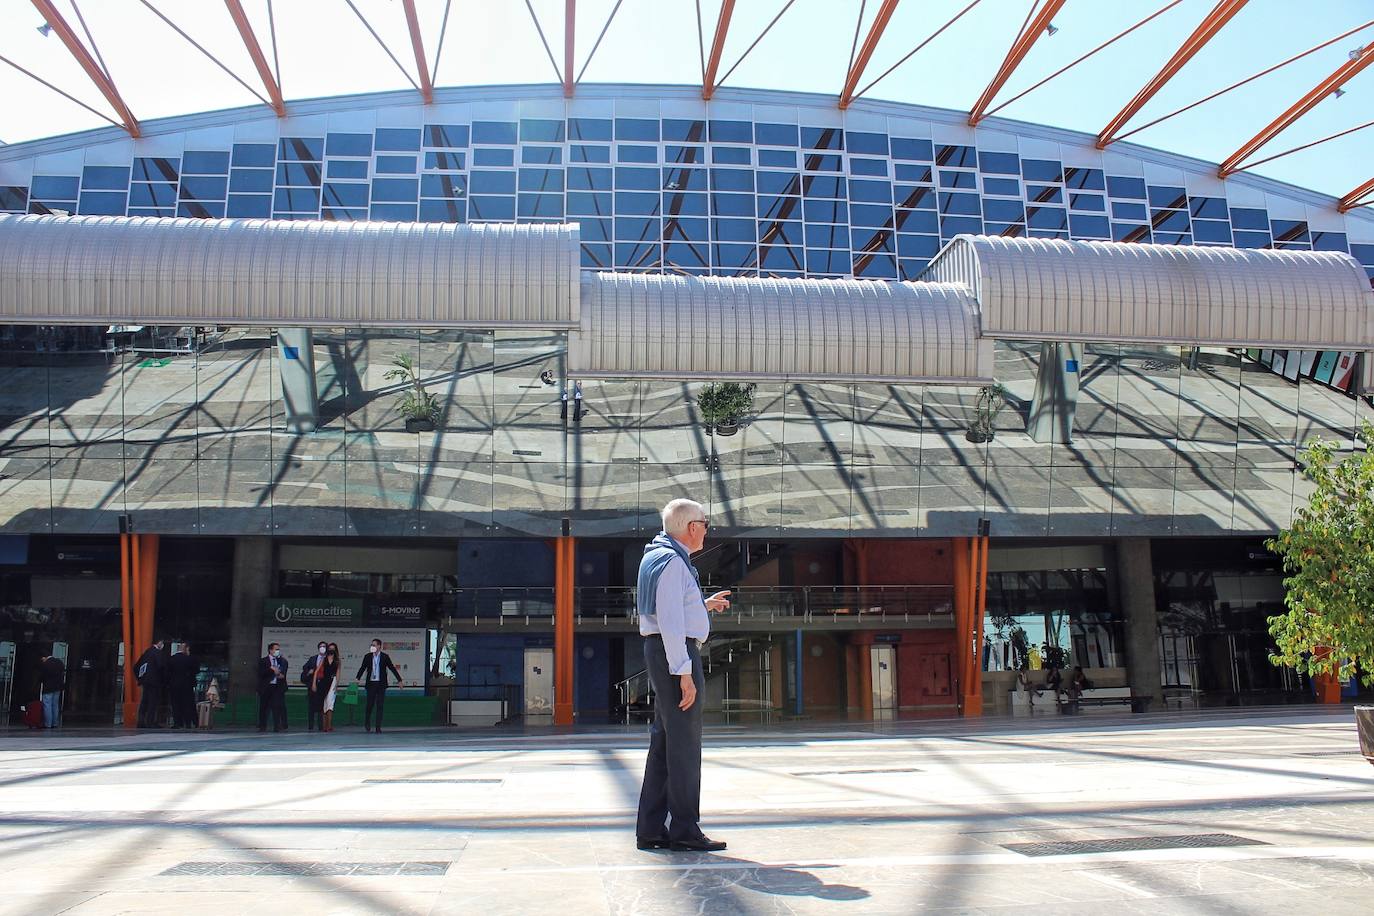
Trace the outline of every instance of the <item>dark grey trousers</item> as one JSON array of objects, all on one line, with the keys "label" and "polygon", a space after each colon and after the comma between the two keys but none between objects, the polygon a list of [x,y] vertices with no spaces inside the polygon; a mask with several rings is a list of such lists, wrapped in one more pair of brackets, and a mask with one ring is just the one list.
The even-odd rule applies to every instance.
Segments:
[{"label": "dark grey trousers", "polygon": [[670,674],[663,641],[656,635],[644,639],[644,654],[650,681],[655,694],[655,714],[639,805],[636,833],[642,839],[666,837],[672,840],[694,839],[702,835],[698,826],[700,802],[702,738],[702,711],[704,704],[704,676],[698,647],[692,640],[687,643],[697,694],[695,703],[686,712],[679,708],[682,695],[678,676]]}]

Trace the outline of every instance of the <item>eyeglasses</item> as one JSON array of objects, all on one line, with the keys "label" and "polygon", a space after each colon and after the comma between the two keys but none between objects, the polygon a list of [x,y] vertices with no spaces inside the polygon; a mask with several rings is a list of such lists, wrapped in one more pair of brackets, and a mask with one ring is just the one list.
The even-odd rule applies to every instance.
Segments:
[{"label": "eyeglasses", "polygon": [[709,520],[703,519],[693,520],[688,524],[701,524],[704,531],[709,531],[710,527],[710,523]]}]

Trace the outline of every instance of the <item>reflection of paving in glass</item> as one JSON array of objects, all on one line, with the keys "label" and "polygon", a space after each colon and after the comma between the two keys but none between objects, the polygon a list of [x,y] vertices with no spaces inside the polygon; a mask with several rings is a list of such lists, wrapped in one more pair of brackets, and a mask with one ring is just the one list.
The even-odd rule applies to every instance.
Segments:
[{"label": "reflection of paving in glass", "polygon": [[[1072,443],[1036,443],[1025,432],[1041,349],[1036,343],[999,343],[995,368],[1008,396],[991,443],[967,441],[976,388],[771,382],[756,386],[753,412],[734,435],[707,435],[693,401],[703,382],[582,379],[564,391],[562,335],[529,331],[315,330],[312,338],[319,421],[311,432],[288,432],[274,334],[270,329],[235,329],[213,334],[197,352],[152,357],[133,353],[0,353],[0,530],[115,531],[119,514],[137,513],[147,527],[166,532],[434,535],[492,532],[556,534],[568,515],[582,535],[633,534],[656,526],[657,506],[685,492],[703,500],[720,528],[735,534],[882,532],[962,534],[986,516],[999,534],[1078,536],[1272,530],[1288,520],[1294,498],[1296,449],[1313,436],[1333,437],[1347,446],[1368,405],[1315,382],[1294,383],[1224,350],[1086,345]],[[413,362],[420,385],[441,405],[432,431],[407,432],[399,404],[407,386],[385,376],[403,354]]]}]

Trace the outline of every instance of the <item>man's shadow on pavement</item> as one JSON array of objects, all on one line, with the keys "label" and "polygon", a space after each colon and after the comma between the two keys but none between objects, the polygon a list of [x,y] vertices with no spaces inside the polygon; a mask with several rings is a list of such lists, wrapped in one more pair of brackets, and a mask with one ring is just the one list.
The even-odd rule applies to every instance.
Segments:
[{"label": "man's shadow on pavement", "polygon": [[[783,896],[806,897],[835,901],[855,901],[869,898],[871,894],[864,888],[841,884],[828,884],[802,867],[765,864],[744,859],[707,853],[694,853],[692,859],[677,862],[687,873],[686,877],[698,879],[711,875],[720,875],[722,886],[748,889],[756,892]],[[808,868],[820,869],[837,867],[819,864]]]}]

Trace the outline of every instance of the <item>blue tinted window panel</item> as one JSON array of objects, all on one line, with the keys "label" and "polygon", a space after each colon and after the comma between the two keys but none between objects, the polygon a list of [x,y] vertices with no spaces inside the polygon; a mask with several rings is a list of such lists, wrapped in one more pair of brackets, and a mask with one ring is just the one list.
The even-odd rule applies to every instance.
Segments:
[{"label": "blue tinted window panel", "polygon": [[324,205],[338,207],[360,207],[365,209],[369,203],[369,185],[363,184],[331,183],[324,185],[322,200]]},{"label": "blue tinted window panel", "polygon": [[1067,213],[1063,208],[1027,206],[1027,228],[1057,231],[1068,231]]},{"label": "blue tinted window panel", "polygon": [[291,212],[295,213],[317,211],[320,205],[320,190],[316,188],[278,188],[275,193],[274,202],[274,210],[278,212]]},{"label": "blue tinted window panel", "polygon": [[657,216],[660,212],[660,197],[657,193],[635,192],[624,192],[618,191],[615,195],[615,211],[617,215],[630,216]]},{"label": "blue tinted window panel", "polygon": [[617,167],[615,171],[616,190],[637,190],[644,191],[655,190],[659,188],[660,175],[658,169],[651,168]]},{"label": "blue tinted window panel", "polygon": [[1310,243],[1310,236],[1307,221],[1281,220],[1271,220],[1271,233],[1275,243],[1286,242]]},{"label": "blue tinted window panel", "polygon": [[371,157],[373,150],[373,136],[369,133],[329,133],[326,138],[325,152],[328,156],[351,157]]},{"label": "blue tinted window panel", "polygon": [[671,163],[691,164],[706,163],[706,158],[705,148],[700,146],[689,146],[671,145],[664,148],[664,161]]},{"label": "blue tinted window panel", "polygon": [[927,260],[933,257],[939,250],[941,246],[939,237],[932,235],[916,235],[901,233],[897,236],[898,253],[901,257]]},{"label": "blue tinted window panel", "polygon": [[32,181],[32,193],[35,198],[68,201],[76,201],[78,194],[80,179],[74,176],[35,176]]},{"label": "blue tinted window panel", "polygon": [[814,200],[806,199],[803,204],[805,221],[810,222],[846,223],[848,219],[847,205],[844,201],[832,200]]},{"label": "blue tinted window panel", "polygon": [[982,220],[976,217],[947,215],[940,217],[940,228],[942,237],[949,238],[959,234],[982,234]]},{"label": "blue tinted window panel", "polygon": [[1140,178],[1116,176],[1107,176],[1108,193],[1112,197],[1133,200],[1146,200],[1146,186],[1144,180]]},{"label": "blue tinted window panel", "polygon": [[709,245],[705,243],[693,244],[683,242],[665,244],[663,252],[664,263],[669,266],[687,268],[704,268],[709,267]]},{"label": "blue tinted window panel", "polygon": [[942,214],[955,215],[970,215],[975,216],[981,213],[980,198],[975,194],[940,192],[939,197],[939,209]]},{"label": "blue tinted window panel", "polygon": [[[369,162],[364,160],[331,160],[326,165],[326,174],[329,179],[367,179],[369,175]],[[236,175],[244,170],[235,170]]]},{"label": "blue tinted window panel", "polygon": [[127,192],[94,191],[81,193],[77,212],[82,215],[125,215],[128,196]]},{"label": "blue tinted window panel", "polygon": [[663,189],[669,191],[707,191],[708,179],[708,169],[700,168],[666,168],[662,169]]},{"label": "blue tinted window panel", "polygon": [[27,208],[28,204],[28,189],[22,186],[0,186],[0,210],[23,213]]},{"label": "blue tinted window panel", "polygon": [[1365,266],[1374,266],[1374,244],[1354,243],[1349,245],[1349,253],[1360,263]]},{"label": "blue tinted window panel", "polygon": [[473,164],[478,167],[503,166],[514,166],[514,149],[480,148],[473,150]]},{"label": "blue tinted window panel", "polygon": [[977,157],[974,147],[961,145],[941,145],[936,150],[935,161],[938,166],[957,168],[977,168]]},{"label": "blue tinted window panel", "polygon": [[173,184],[157,183],[134,182],[130,187],[129,202],[129,207],[174,207],[177,199],[177,186]]},{"label": "blue tinted window panel", "polygon": [[310,138],[288,137],[279,139],[278,150],[278,159],[282,161],[303,162],[319,162],[323,160],[324,138]]},{"label": "blue tinted window panel", "polygon": [[1155,233],[1185,233],[1190,231],[1190,220],[1186,211],[1178,210],[1157,210],[1152,212],[1151,225]]},{"label": "blue tinted window panel", "polygon": [[929,262],[925,260],[905,259],[899,259],[899,267],[900,279],[904,281],[916,281],[928,267]]},{"label": "blue tinted window panel", "polygon": [[867,176],[886,177],[888,173],[888,165],[887,160],[851,158],[850,163],[850,171],[852,175],[861,176]]},{"label": "blue tinted window panel", "polygon": [[377,157],[375,172],[379,175],[414,175],[417,171],[417,157],[408,156],[382,155]]},{"label": "blue tinted window panel", "polygon": [[760,221],[757,225],[758,236],[761,245],[799,246],[804,244],[804,231],[802,222],[777,221],[767,222]]},{"label": "blue tinted window panel", "polygon": [[934,180],[934,170],[931,166],[919,165],[912,165],[894,164],[894,175],[897,181],[916,183],[931,184]]},{"label": "blue tinted window panel", "polygon": [[1191,215],[1196,218],[1204,219],[1229,220],[1227,204],[1225,198],[1207,197],[1192,197],[1189,201],[1189,207]]},{"label": "blue tinted window panel", "polygon": [[701,143],[706,139],[706,124],[703,120],[681,119],[663,119],[661,127],[663,141]]},{"label": "blue tinted window panel", "polygon": [[844,131],[839,128],[829,128],[801,127],[801,146],[806,149],[836,150],[840,151],[844,150]]},{"label": "blue tinted window panel", "polygon": [[[665,217],[662,223],[662,233],[665,241],[678,240],[696,242],[706,242],[710,240],[710,219],[701,218]],[[746,240],[752,241],[754,236],[750,235]]]},{"label": "blue tinted window panel", "polygon": [[838,251],[814,249],[808,248],[806,252],[806,263],[808,272],[815,274],[848,274],[851,269],[851,256],[848,251]]},{"label": "blue tinted window panel", "polygon": [[460,198],[466,194],[467,181],[464,175],[453,175],[425,174],[421,178],[420,192],[422,197],[451,199]]},{"label": "blue tinted window panel", "polygon": [[757,202],[758,210],[758,216],[762,219],[785,219],[799,216],[801,205],[801,198],[793,196],[760,195]]},{"label": "blue tinted window panel", "polygon": [[[179,159],[173,158],[149,157],[138,157],[133,160],[132,177],[133,181],[171,182],[175,183],[179,177]],[[228,155],[224,153],[226,161]]]},{"label": "blue tinted window panel", "polygon": [[228,201],[227,216],[237,218],[270,218],[272,214],[272,197],[265,195],[241,195],[231,194]]},{"label": "blue tinted window panel", "polygon": [[611,219],[605,219],[578,217],[570,215],[570,221],[578,222],[580,226],[580,235],[583,241],[608,242],[613,239],[613,223]]},{"label": "blue tinted window panel", "polygon": [[712,190],[719,191],[750,192],[754,190],[753,172],[745,169],[732,169],[712,168],[711,173],[711,182]]},{"label": "blue tinted window panel", "polygon": [[1018,154],[1013,153],[985,151],[979,153],[980,168],[983,173],[995,175],[1004,175],[1017,176],[1021,174]]},{"label": "blue tinted window panel", "polygon": [[1078,238],[1105,239],[1110,238],[1110,225],[1108,219],[1104,216],[1077,213],[1073,213],[1070,217],[1072,235]]},{"label": "blue tinted window panel", "polygon": [[890,142],[891,154],[892,159],[925,162],[933,162],[933,146],[931,140],[904,138],[892,138]]},{"label": "blue tinted window panel", "polygon": [[225,203],[221,201],[182,201],[178,204],[176,216],[201,219],[216,218],[224,218],[226,209]]},{"label": "blue tinted window panel", "polygon": [[1063,181],[1067,188],[1074,190],[1101,191],[1105,190],[1105,179],[1103,171],[1098,169],[1075,167],[1068,167],[1063,170]]},{"label": "blue tinted window panel", "polygon": [[1348,236],[1342,232],[1312,231],[1311,238],[1313,250],[1328,251],[1333,251],[1345,253],[1349,250]]},{"label": "blue tinted window panel", "polygon": [[846,181],[843,177],[819,175],[804,175],[802,183],[804,197],[813,198],[846,198]]},{"label": "blue tinted window panel", "polygon": [[805,254],[803,249],[799,247],[777,245],[761,246],[759,250],[761,266],[766,271],[800,271],[805,269]]},{"label": "blue tinted window panel", "polygon": [[661,260],[661,246],[656,242],[618,242],[615,246],[615,261],[617,268],[622,268],[636,270],[650,270],[658,267]]},{"label": "blue tinted window panel", "polygon": [[567,120],[568,139],[575,141],[579,140],[599,142],[610,141],[612,137],[612,123],[611,119],[581,118],[574,117]]},{"label": "blue tinted window panel", "polygon": [[473,144],[514,145],[517,140],[517,124],[513,122],[479,121],[474,121],[471,126],[471,140]]},{"label": "blue tinted window panel", "polygon": [[939,175],[939,184],[941,188],[977,190],[977,173],[971,172],[948,170],[940,170]]},{"label": "blue tinted window panel", "polygon": [[660,221],[655,218],[646,218],[618,216],[615,219],[615,238],[619,241],[645,241],[656,240],[660,238]]},{"label": "blue tinted window panel", "polygon": [[755,142],[761,146],[795,147],[799,146],[799,128],[795,125],[764,123],[757,123],[755,127]]},{"label": "blue tinted window panel", "polygon": [[666,215],[700,216],[707,216],[709,212],[708,194],[688,194],[676,192],[664,195],[664,210]]},{"label": "blue tinted window panel", "polygon": [[937,194],[933,188],[925,187],[912,187],[899,185],[894,188],[894,202],[899,208],[910,209],[936,209],[938,204]]},{"label": "blue tinted window panel", "polygon": [[895,253],[896,249],[895,235],[888,229],[860,228],[852,228],[850,234],[850,245],[855,253]]},{"label": "blue tinted window panel", "polygon": [[567,210],[570,215],[609,216],[613,214],[612,195],[608,192],[570,192],[566,196],[566,202]]},{"label": "blue tinted window panel", "polygon": [[1148,190],[1148,199],[1152,208],[1186,209],[1188,205],[1186,194],[1183,188],[1168,186],[1150,186]]},{"label": "blue tinted window panel", "polygon": [[1019,180],[1014,179],[985,177],[983,183],[984,194],[1020,197],[1021,187]]},{"label": "blue tinted window panel", "polygon": [[889,182],[866,179],[851,179],[849,183],[849,199],[855,203],[892,203],[892,186]]},{"label": "blue tinted window panel", "polygon": [[723,120],[712,119],[709,123],[709,140],[714,143],[738,143],[749,144],[754,142],[752,123],[745,121]]},{"label": "blue tinted window panel", "polygon": [[184,200],[208,201],[215,200],[224,200],[226,196],[228,180],[223,177],[201,176],[189,176],[183,176],[181,183],[180,198]]},{"label": "blue tinted window panel", "polygon": [[1025,218],[1025,212],[1024,207],[1020,201],[992,199],[983,199],[983,215],[986,220],[1000,222],[1023,222]]},{"label": "blue tinted window panel", "polygon": [[598,270],[613,270],[612,246],[608,244],[592,244],[582,243],[581,248],[581,267],[585,269]]},{"label": "blue tinted window panel", "polygon": [[1070,209],[1099,213],[1105,213],[1105,200],[1102,196],[1094,194],[1069,194]]},{"label": "blue tinted window panel", "polygon": [[374,146],[377,152],[419,152],[421,144],[421,130],[417,128],[376,128]]},{"label": "blue tinted window panel", "polygon": [[599,163],[607,163],[611,162],[610,148],[606,146],[580,145],[575,144],[569,146],[569,161],[574,162]]},{"label": "blue tinted window panel", "polygon": [[735,270],[756,267],[758,262],[758,255],[757,250],[753,245],[730,244],[714,244],[712,248],[713,260],[716,265],[722,268]]},{"label": "blue tinted window panel", "polygon": [[808,248],[849,248],[849,229],[845,225],[815,224],[807,223],[805,227],[805,243]]},{"label": "blue tinted window panel", "polygon": [[803,157],[803,166],[805,170],[816,172],[842,172],[842,157],[838,154],[808,154]]},{"label": "blue tinted window panel", "polygon": [[88,166],[83,169],[82,186],[83,191],[115,190],[122,191],[127,191],[130,181],[131,168],[127,167],[95,166]]},{"label": "blue tinted window panel", "polygon": [[467,125],[436,125],[426,125],[423,132],[424,144],[427,147],[446,149],[465,148],[469,145],[470,131]]},{"label": "blue tinted window panel", "polygon": [[848,150],[851,154],[883,156],[889,155],[889,136],[882,133],[850,131],[847,138]]},{"label": "blue tinted window panel", "polygon": [[1068,231],[1061,231],[1037,229],[1028,229],[1026,233],[1027,237],[1067,240],[1070,238]]},{"label": "blue tinted window panel", "polygon": [[581,168],[573,167],[566,170],[567,189],[572,190],[609,191],[613,189],[613,170],[609,168]]},{"label": "blue tinted window panel", "polygon": [[145,217],[164,218],[175,217],[177,214],[177,209],[175,205],[167,207],[136,207],[130,206],[126,214],[131,217]]},{"label": "blue tinted window panel", "polygon": [[1112,240],[1120,242],[1150,243],[1152,238],[1149,226],[1123,223],[1112,223]]},{"label": "blue tinted window panel", "polygon": [[520,168],[519,173],[518,185],[520,191],[561,192],[564,187],[564,172],[560,169]]},{"label": "blue tinted window panel", "polygon": [[1253,230],[1262,231],[1268,235],[1270,227],[1267,211],[1262,209],[1244,208],[1231,208],[1231,225],[1236,229]]},{"label": "blue tinted window panel", "polygon": [[1164,233],[1157,230],[1153,232],[1154,241],[1156,244],[1173,245],[1188,245],[1192,244],[1192,236],[1188,233]]},{"label": "blue tinted window panel", "polygon": [[714,147],[712,151],[712,162],[717,164],[738,165],[750,165],[752,161],[750,150],[746,148],[730,147]]},{"label": "blue tinted window panel", "polygon": [[518,213],[520,218],[551,219],[564,219],[563,199],[561,194],[540,193],[521,193],[518,200]]},{"label": "blue tinted window panel", "polygon": [[327,221],[350,222],[367,221],[370,217],[369,211],[366,207],[356,208],[323,206],[320,215],[321,220]]},{"label": "blue tinted window panel", "polygon": [[991,236],[1012,237],[1021,237],[1027,234],[1025,223],[1006,223],[986,222],[984,226],[984,233]]},{"label": "blue tinted window panel", "polygon": [[319,187],[322,178],[321,165],[313,163],[290,163],[282,162],[277,167],[277,182],[278,186],[305,187]]},{"label": "blue tinted window panel", "polygon": [[538,119],[526,118],[519,121],[519,137],[522,142],[555,143],[562,143],[565,138],[565,123],[563,119]]},{"label": "blue tinted window panel", "polygon": [[852,275],[866,279],[884,279],[893,280],[897,279],[897,259],[889,254],[867,252],[863,254],[855,254]]},{"label": "blue tinted window panel", "polygon": [[713,216],[746,217],[755,217],[754,196],[749,194],[712,193],[711,198],[711,208]]},{"label": "blue tinted window panel", "polygon": [[873,227],[878,228],[893,225],[894,211],[890,206],[883,205],[850,203],[850,223],[856,226]]},{"label": "blue tinted window panel", "polygon": [[658,142],[660,138],[660,129],[658,120],[643,119],[617,118],[615,122],[615,140],[621,141]]},{"label": "blue tinted window panel", "polygon": [[1053,160],[1023,159],[1021,163],[1022,171],[1022,177],[1029,182],[1062,182],[1064,169],[1061,163]]},{"label": "blue tinted window panel", "polygon": [[494,171],[478,171],[470,172],[470,189],[472,194],[513,194],[516,189],[517,176],[514,172]]},{"label": "blue tinted window panel", "polygon": [[248,144],[235,144],[232,151],[231,164],[236,167],[260,167],[273,168],[276,163],[276,146],[272,144]]},{"label": "blue tinted window panel", "polygon": [[755,225],[753,220],[741,219],[713,219],[712,224],[712,236],[715,240],[725,242],[742,242],[751,243],[755,241]]},{"label": "blue tinted window panel", "polygon": [[761,171],[756,174],[757,190],[760,194],[797,195],[801,193],[801,179],[799,175],[794,173],[774,172]]},{"label": "blue tinted window panel", "polygon": [[374,203],[414,203],[418,200],[419,192],[419,183],[417,179],[381,178],[372,180],[372,199]]},{"label": "blue tinted window panel", "polygon": [[1200,219],[1195,219],[1192,224],[1192,234],[1197,241],[1230,245],[1232,241],[1230,224],[1224,221]]},{"label": "blue tinted window panel", "polygon": [[935,234],[939,233],[940,227],[938,214],[933,210],[897,210],[896,215],[896,227],[901,231]]},{"label": "blue tinted window panel", "polygon": [[418,222],[417,204],[413,203],[408,204],[390,203],[373,203],[370,212],[370,219],[394,222]]},{"label": "blue tinted window panel", "polygon": [[1142,221],[1148,220],[1148,212],[1146,206],[1142,203],[1112,201],[1112,214],[1114,218],[1119,220]]},{"label": "blue tinted window panel", "polygon": [[658,147],[652,146],[621,144],[616,147],[616,156],[618,161],[624,163],[658,163]]},{"label": "blue tinted window panel", "polygon": [[1064,204],[1063,190],[1057,186],[1028,185],[1026,191],[1028,201],[1033,203],[1050,204]]},{"label": "blue tinted window panel", "polygon": [[461,152],[437,151],[430,151],[425,154],[425,168],[429,170],[448,171],[457,171],[465,168],[465,154]]}]

